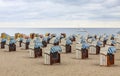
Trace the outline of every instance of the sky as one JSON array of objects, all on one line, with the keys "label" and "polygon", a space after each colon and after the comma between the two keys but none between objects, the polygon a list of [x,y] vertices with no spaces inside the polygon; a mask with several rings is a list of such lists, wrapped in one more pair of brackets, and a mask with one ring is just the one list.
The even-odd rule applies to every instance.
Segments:
[{"label": "sky", "polygon": [[83,25],[87,27],[90,26],[103,26],[104,28],[104,25],[108,26],[108,27],[112,25],[112,26],[116,25],[115,26],[119,27],[120,21],[120,0],[0,0],[0,27],[10,26],[14,27],[34,26],[35,24],[36,28],[38,26],[42,27],[45,26],[54,26],[58,25],[58,27],[62,25],[63,26],[69,27],[72,26],[72,27],[79,26],[83,26]]},{"label": "sky", "polygon": [[108,35],[112,34],[116,35],[119,30],[120,32],[120,28],[0,28],[0,33],[6,32],[5,33],[11,36],[14,36],[15,33],[22,33],[28,35],[31,33],[45,34],[46,33],[54,33],[58,35],[61,33],[66,33],[68,36],[72,34],[76,34],[87,35],[87,33],[85,32],[78,32],[80,31],[84,31],[85,30],[91,35],[97,34],[101,35],[105,33]]}]

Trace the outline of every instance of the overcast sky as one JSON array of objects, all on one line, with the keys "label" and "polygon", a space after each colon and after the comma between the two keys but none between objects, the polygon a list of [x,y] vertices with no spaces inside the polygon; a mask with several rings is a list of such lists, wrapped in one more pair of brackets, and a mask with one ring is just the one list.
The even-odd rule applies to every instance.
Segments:
[{"label": "overcast sky", "polygon": [[[66,25],[66,23],[65,21],[70,21],[67,25],[77,25],[73,23],[74,24],[70,23],[70,22],[75,21],[82,21],[77,23],[80,25],[86,23],[86,21],[90,21],[88,22],[95,21],[91,23],[90,26],[94,25],[92,24],[96,25],[98,24],[98,27],[100,24],[98,23],[96,24],[93,23],[101,21],[102,25],[105,25],[107,21],[108,26],[109,25],[115,25],[120,26],[115,22],[120,22],[120,0],[0,0],[0,26],[4,25],[6,26],[10,26],[14,25],[11,23],[16,23],[15,26],[17,26],[20,22],[22,27],[22,25],[25,26],[30,24],[27,24],[25,25],[25,22],[31,22],[38,26],[47,25],[48,25],[50,24],[44,24],[46,23],[51,20],[52,20],[52,23],[50,25],[57,24],[62,23],[61,25]],[[41,22],[39,24],[35,23],[37,22]],[[57,21],[62,21],[57,23],[56,22]],[[9,24],[4,24],[7,22]],[[89,25],[89,22],[88,24],[85,25]],[[42,25],[41,23],[42,21]],[[112,23],[109,23],[110,22]]]},{"label": "overcast sky", "polygon": [[120,0],[0,0],[0,21],[21,21],[38,20],[43,19],[47,20],[51,19],[74,20],[78,19],[87,20],[105,20],[120,20]]}]

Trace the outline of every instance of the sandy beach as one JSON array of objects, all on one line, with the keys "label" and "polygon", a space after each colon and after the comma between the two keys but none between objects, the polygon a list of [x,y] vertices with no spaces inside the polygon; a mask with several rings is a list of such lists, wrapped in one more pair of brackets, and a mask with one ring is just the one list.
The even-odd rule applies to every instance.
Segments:
[{"label": "sandy beach", "polygon": [[106,67],[102,66],[99,65],[99,55],[89,55],[89,59],[81,60],[83,59],[76,59],[75,56],[75,52],[73,52],[69,54],[61,54],[61,64],[45,65],[44,64],[44,59],[43,57],[39,58],[30,58],[27,50],[21,50],[18,46],[16,52],[9,52],[5,51],[2,49],[0,49],[0,76],[119,76],[120,74],[120,50],[117,50],[117,53],[115,55],[115,65],[114,65],[110,67]]}]

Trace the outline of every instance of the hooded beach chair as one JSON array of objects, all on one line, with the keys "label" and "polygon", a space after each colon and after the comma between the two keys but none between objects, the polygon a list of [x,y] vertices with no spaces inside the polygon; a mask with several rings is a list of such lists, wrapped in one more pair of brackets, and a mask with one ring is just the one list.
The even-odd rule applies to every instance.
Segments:
[{"label": "hooded beach chair", "polygon": [[30,57],[32,57],[36,58],[42,56],[42,46],[43,46],[39,39],[37,37],[36,40],[31,40],[29,46],[29,53]]},{"label": "hooded beach chair", "polygon": [[47,37],[43,37],[42,41],[43,47],[47,47]]},{"label": "hooded beach chair", "polygon": [[78,34],[77,36],[76,34],[76,42],[79,42],[81,37],[82,36]]},{"label": "hooded beach chair", "polygon": [[16,40],[16,46],[19,47],[19,38],[14,39]]},{"label": "hooded beach chair", "polygon": [[30,39],[28,37],[27,39],[23,39],[22,45],[21,49],[29,49]]},{"label": "hooded beach chair", "polygon": [[72,51],[72,46],[71,48],[72,41],[68,38],[67,37],[66,42],[65,49],[66,53],[71,53]]},{"label": "hooded beach chair", "polygon": [[5,50],[4,48],[5,51],[9,51],[9,44],[10,40],[7,40],[5,46]]},{"label": "hooded beach chair", "polygon": [[106,44],[109,45],[111,45],[111,40],[109,40],[111,39],[107,40]]},{"label": "hooded beach chair", "polygon": [[116,42],[115,46],[117,50],[120,49],[120,35],[117,35],[114,40],[116,41]]},{"label": "hooded beach chair", "polygon": [[5,48],[6,40],[7,39],[3,38],[1,40],[1,49],[4,49]]},{"label": "hooded beach chair", "polygon": [[53,45],[49,44],[48,43],[47,47],[43,47],[42,49],[44,53],[43,58],[44,56],[44,64],[50,64],[50,50],[52,46],[53,48]]},{"label": "hooded beach chair", "polygon": [[72,53],[74,51],[76,51],[76,38],[77,36],[73,34],[72,37],[71,42],[72,40],[71,48]]},{"label": "hooded beach chair", "polygon": [[33,39],[34,39],[35,35],[35,33],[30,33],[30,38]]},{"label": "hooded beach chair", "polygon": [[76,46],[76,59],[80,59],[81,57],[81,52],[82,44],[80,43],[79,42]]},{"label": "hooded beach chair", "polygon": [[111,40],[111,44],[109,45],[114,46],[115,46],[116,42],[115,40]]},{"label": "hooded beach chair", "polygon": [[102,42],[100,41],[93,41],[89,48],[89,53],[92,54],[99,54],[100,53],[100,49],[102,45]]},{"label": "hooded beach chair", "polygon": [[113,34],[112,34],[110,39],[113,40],[114,40],[115,35]]},{"label": "hooded beach chair", "polygon": [[73,41],[71,45],[71,51],[73,51],[71,52],[76,51],[76,41]]},{"label": "hooded beach chair", "polygon": [[102,42],[101,41],[97,41],[96,48],[96,54],[100,54],[101,49],[102,45]]},{"label": "hooded beach chair", "polygon": [[34,40],[32,39],[30,40],[29,49],[29,55],[30,57],[34,57],[35,56],[34,53]]},{"label": "hooded beach chair", "polygon": [[88,53],[89,45],[87,43],[83,43],[82,45],[81,52],[82,55],[81,56],[82,59],[84,59],[88,58]]},{"label": "hooded beach chair", "polygon": [[114,54],[116,50],[114,46],[107,46],[103,48],[102,47],[100,54],[100,65],[103,66],[109,66],[114,64]]},{"label": "hooded beach chair", "polygon": [[82,41],[79,46],[76,47],[76,58],[79,59],[79,58],[84,59],[88,58],[88,56],[89,44],[87,44],[84,40],[80,40]]},{"label": "hooded beach chair", "polygon": [[108,36],[105,36],[103,42],[103,47],[105,47],[105,45],[106,45],[108,40]]},{"label": "hooded beach chair", "polygon": [[55,63],[60,63],[61,59],[60,57],[60,53],[62,50],[60,46],[56,45],[52,47],[51,47],[49,52],[45,52],[44,55],[45,55],[44,58],[45,56],[44,60],[44,64],[50,64],[51,65]]},{"label": "hooded beach chair", "polygon": [[64,38],[62,38],[60,44],[59,44],[61,47],[62,48],[62,52],[65,53],[66,51],[66,46],[65,48],[66,43],[66,39]]},{"label": "hooded beach chair", "polygon": [[10,41],[8,40],[5,46],[5,51],[10,51],[8,52],[15,51],[16,51],[16,43],[15,45],[16,42],[14,38],[10,38]]},{"label": "hooded beach chair", "polygon": [[49,42],[50,44],[54,44],[54,39],[55,41],[56,37],[52,37]]},{"label": "hooded beach chair", "polygon": [[18,41],[19,48],[20,47],[22,47],[23,38],[21,37],[17,39]]},{"label": "hooded beach chair", "polygon": [[95,40],[96,41],[91,41],[91,43],[89,49],[89,53],[92,54],[96,54],[96,47],[97,41]]},{"label": "hooded beach chair", "polygon": [[115,46],[118,51],[120,48],[120,42],[116,42]]},{"label": "hooded beach chair", "polygon": [[49,64],[52,65],[54,63],[60,63],[60,56],[59,52],[63,51],[62,50],[60,46],[59,45],[59,38],[56,38],[54,41],[54,45],[50,47],[49,47],[45,50],[44,57],[44,62],[45,64]]}]

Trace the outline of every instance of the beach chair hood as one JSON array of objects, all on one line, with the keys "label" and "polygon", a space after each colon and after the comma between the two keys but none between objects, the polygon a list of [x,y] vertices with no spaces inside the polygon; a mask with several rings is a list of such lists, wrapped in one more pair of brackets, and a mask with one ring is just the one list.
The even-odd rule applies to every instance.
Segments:
[{"label": "beach chair hood", "polygon": [[68,38],[67,37],[66,44],[68,45],[72,44],[72,41]]},{"label": "beach chair hood", "polygon": [[50,52],[52,53],[57,52],[61,52],[62,50],[63,49],[59,46],[53,46],[52,48],[51,46]]},{"label": "beach chair hood", "polygon": [[97,46],[100,46],[98,47],[102,46],[102,42],[101,41],[97,41]]},{"label": "beach chair hood", "polygon": [[116,48],[113,46],[112,46],[108,48],[108,52],[106,53],[111,54],[112,54],[116,52]]},{"label": "beach chair hood", "polygon": [[6,42],[6,39],[4,38],[2,38],[1,42]]},{"label": "beach chair hood", "polygon": [[86,43],[82,43],[82,48],[84,49],[88,49],[90,45]]}]

